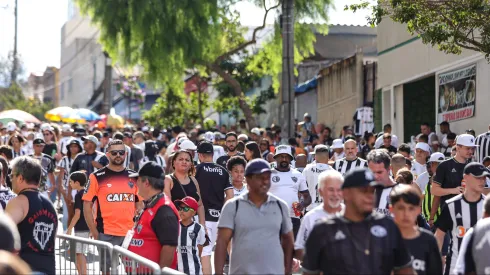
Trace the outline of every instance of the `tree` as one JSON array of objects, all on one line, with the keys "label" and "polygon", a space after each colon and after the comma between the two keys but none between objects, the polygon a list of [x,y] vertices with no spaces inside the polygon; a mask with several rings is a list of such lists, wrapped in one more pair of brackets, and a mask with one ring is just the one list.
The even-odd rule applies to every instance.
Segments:
[{"label": "tree", "polygon": [[413,35],[420,35],[424,44],[437,45],[439,50],[452,54],[460,54],[463,48],[484,53],[487,59],[489,59],[490,53],[490,23],[488,19],[490,15],[490,6],[488,0],[379,0],[377,5],[373,5],[368,1],[363,0],[360,4],[345,6],[346,11],[349,9],[355,12],[360,9],[370,8],[373,12],[367,19],[372,26],[378,25],[384,18],[388,17],[394,21],[400,23],[407,25],[407,30]]},{"label": "tree", "polygon": [[[135,1],[94,0],[78,0],[81,10],[91,16],[93,21],[101,27],[101,42],[110,55],[126,64],[141,64],[145,69],[150,79],[166,85],[172,91],[182,91],[182,76],[185,69],[197,68],[200,72],[208,70],[215,73],[232,87],[233,93],[250,126],[256,125],[250,105],[246,101],[241,83],[221,68],[221,63],[235,56],[250,47],[257,44],[259,32],[266,27],[266,20],[270,13],[277,11],[281,4],[282,0],[252,0],[254,4],[264,9],[266,15],[260,20],[261,25],[255,28],[250,39],[244,37],[246,28],[240,25],[239,20],[240,14],[233,10],[233,5],[241,0],[198,0]],[[331,0],[295,0],[295,19],[298,23],[305,18],[326,23]],[[306,26],[295,30],[297,52],[306,55],[311,53],[314,41],[313,26]],[[281,51],[270,51],[275,48],[269,47],[270,55],[266,57],[271,60],[268,74],[277,77],[280,71]],[[269,41],[273,46],[280,38],[279,32],[274,32],[275,37]]]},{"label": "tree", "polygon": [[40,120],[44,120],[44,116],[46,112],[53,108],[52,103],[45,103],[41,101],[36,97],[32,98],[25,98],[20,87],[16,84],[15,84],[7,88],[0,88],[0,109],[3,110],[17,109],[26,111],[28,112]]},{"label": "tree", "polygon": [[[4,86],[5,87],[10,86],[11,82],[11,78],[13,69],[13,53],[9,51],[8,58],[2,57],[0,57],[0,87]],[[21,58],[17,57],[17,59],[18,67],[16,71],[16,75],[22,75],[25,71],[25,69]]]}]

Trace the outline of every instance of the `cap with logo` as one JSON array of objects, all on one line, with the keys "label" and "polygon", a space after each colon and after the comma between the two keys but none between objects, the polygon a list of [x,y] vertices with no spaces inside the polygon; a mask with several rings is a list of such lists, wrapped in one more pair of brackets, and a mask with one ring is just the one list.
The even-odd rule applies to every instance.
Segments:
[{"label": "cap with logo", "polygon": [[316,145],[314,149],[314,152],[310,152],[311,155],[314,155],[318,153],[329,152],[329,150],[328,146],[324,145]]},{"label": "cap with logo", "polygon": [[253,160],[247,163],[245,170],[245,176],[256,174],[261,174],[265,172],[271,172],[270,165],[268,162],[262,159],[253,159]]},{"label": "cap with logo", "polygon": [[187,139],[185,139],[181,144],[180,142],[179,148],[183,150],[190,150],[194,151],[198,148],[197,147],[191,140]]},{"label": "cap with logo", "polygon": [[197,201],[193,198],[189,196],[187,196],[182,199],[183,200],[178,200],[174,201],[174,204],[177,206],[179,206],[179,204],[183,204],[189,207],[195,211],[193,212],[197,212],[199,206]]},{"label": "cap with logo", "polygon": [[142,177],[150,177],[163,180],[165,178],[165,174],[162,168],[157,163],[153,161],[151,161],[143,163],[138,172],[132,173],[128,176],[131,178]]},{"label": "cap with logo", "polygon": [[82,141],[87,141],[87,140],[94,143],[96,145],[98,145],[98,140],[95,136],[91,135],[86,136],[82,137],[81,138]]},{"label": "cap with logo", "polygon": [[212,143],[215,141],[215,137],[214,133],[213,133],[209,131],[204,134],[204,139]]},{"label": "cap with logo", "polygon": [[423,142],[419,142],[417,143],[415,148],[418,149],[420,149],[427,152],[430,152],[430,147],[427,143]]},{"label": "cap with logo", "polygon": [[490,172],[483,164],[476,162],[472,162],[468,164],[467,164],[464,169],[463,172],[464,174],[479,178],[480,177],[490,176]]},{"label": "cap with logo", "polygon": [[460,134],[462,135],[458,135],[456,140],[456,144],[459,145],[470,147],[476,147],[479,145],[475,145],[475,138],[473,135],[467,134]]},{"label": "cap with logo", "polygon": [[69,147],[74,144],[76,144],[79,148],[79,152],[82,152],[83,150],[82,146],[79,140],[75,139],[76,138],[71,138],[67,144],[66,147],[68,151],[69,149]]},{"label": "cap with logo", "polygon": [[212,143],[204,141],[205,142],[201,142],[197,147],[197,152],[200,153],[206,154],[210,154],[214,152],[214,148]]},{"label": "cap with logo", "polygon": [[33,140],[33,144],[36,145],[41,144],[45,144],[45,141],[43,135],[41,133],[37,133],[39,134],[36,134]]},{"label": "cap with logo", "polygon": [[342,189],[349,188],[355,188],[371,186],[384,186],[380,183],[376,182],[374,176],[370,170],[366,168],[354,168],[349,171],[344,177],[344,182],[342,186]]},{"label": "cap with logo", "polygon": [[275,148],[274,158],[282,154],[286,154],[290,156],[294,159],[294,156],[293,147],[288,145],[280,145]]},{"label": "cap with logo", "polygon": [[339,149],[343,148],[343,143],[341,139],[334,139],[331,146],[329,147],[332,149]]},{"label": "cap with logo", "polygon": [[429,162],[439,162],[439,163],[444,161],[445,159],[445,157],[443,153],[440,152],[436,152],[432,154],[429,159]]}]

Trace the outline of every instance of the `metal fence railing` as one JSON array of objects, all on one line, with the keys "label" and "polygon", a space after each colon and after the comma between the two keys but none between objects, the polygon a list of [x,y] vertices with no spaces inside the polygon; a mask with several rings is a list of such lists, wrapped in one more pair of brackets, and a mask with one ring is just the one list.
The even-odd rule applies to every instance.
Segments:
[{"label": "metal fence railing", "polygon": [[[56,274],[70,275],[81,274],[100,274],[101,270],[109,271],[110,267],[110,274],[147,274],[180,275],[185,274],[178,271],[168,268],[161,269],[158,264],[119,246],[114,246],[110,243],[86,238],[82,238],[63,234],[58,234],[55,248],[56,258]],[[102,255],[112,255],[110,260]],[[80,258],[82,253],[85,258]]]},{"label": "metal fence railing", "polygon": [[[111,263],[106,257],[102,257],[102,255],[111,255],[113,248],[111,243],[85,238],[62,234],[57,234],[57,240],[55,244],[56,266],[56,273],[65,275],[86,274],[100,274],[101,266],[111,267]],[[80,252],[78,259],[76,252]]]}]

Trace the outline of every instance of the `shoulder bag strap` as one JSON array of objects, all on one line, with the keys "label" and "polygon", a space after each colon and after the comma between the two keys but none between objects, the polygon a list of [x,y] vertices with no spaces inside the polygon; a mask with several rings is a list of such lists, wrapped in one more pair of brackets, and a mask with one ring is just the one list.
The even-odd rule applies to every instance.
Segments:
[{"label": "shoulder bag strap", "polygon": [[178,183],[178,184],[181,188],[185,196],[187,196],[187,194],[185,190],[179,180],[172,174],[170,176],[173,180],[173,181]]}]

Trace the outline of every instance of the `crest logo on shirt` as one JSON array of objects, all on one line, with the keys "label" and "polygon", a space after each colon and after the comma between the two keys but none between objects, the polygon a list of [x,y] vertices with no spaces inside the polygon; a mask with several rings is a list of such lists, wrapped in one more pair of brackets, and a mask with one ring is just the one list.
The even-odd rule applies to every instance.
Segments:
[{"label": "crest logo on shirt", "polygon": [[142,232],[141,231],[143,226],[142,224],[139,224],[136,229],[137,229],[138,234]]},{"label": "crest logo on shirt", "polygon": [[295,183],[297,183],[298,179],[297,177],[291,177],[292,181]]},{"label": "crest logo on shirt", "polygon": [[346,237],[343,232],[339,230],[340,231],[336,231],[338,232],[336,233],[334,238],[336,239],[334,240],[344,240]]},{"label": "crest logo on shirt", "polygon": [[466,228],[462,226],[457,226],[457,232],[456,234],[458,238],[463,238],[466,232]]},{"label": "crest logo on shirt", "polygon": [[53,231],[54,225],[53,223],[37,222],[35,222],[33,233],[34,240],[38,243],[41,249],[44,250],[48,241],[49,241]]},{"label": "crest logo on shirt", "polygon": [[273,176],[272,179],[272,181],[276,183],[280,181],[280,177],[278,176]]},{"label": "crest logo on shirt", "polygon": [[387,234],[387,230],[383,227],[379,225],[374,225],[376,226],[371,227],[370,232],[371,230],[371,234],[379,238],[385,237]]},{"label": "crest logo on shirt", "polygon": [[196,234],[194,232],[190,232],[189,235],[189,236],[192,240],[196,239]]},{"label": "crest logo on shirt", "polygon": [[133,181],[129,181],[128,184],[129,187],[132,188],[134,187],[134,182]]}]

